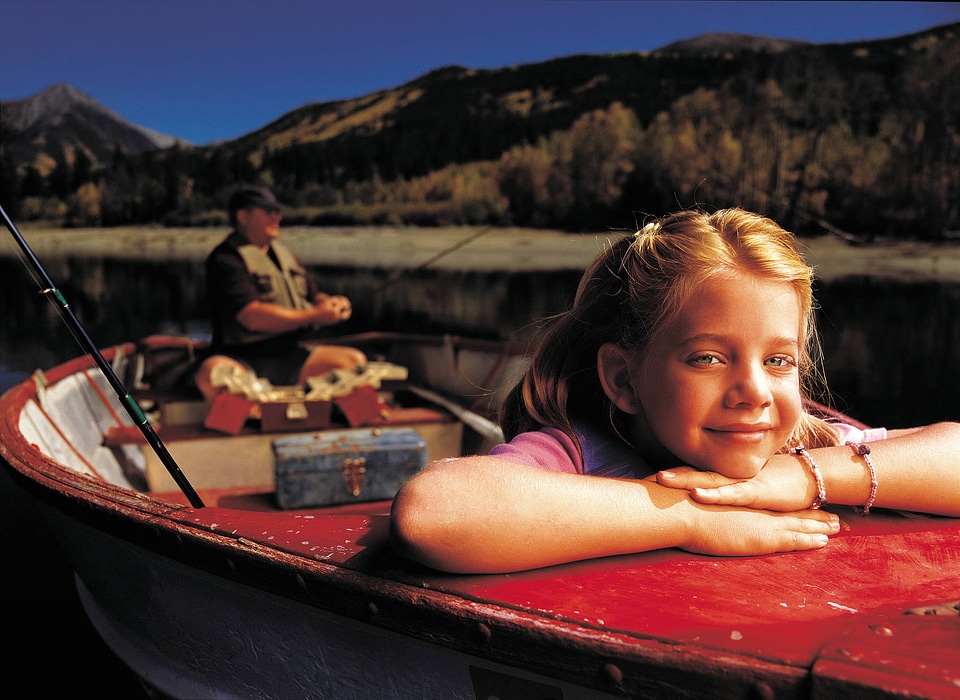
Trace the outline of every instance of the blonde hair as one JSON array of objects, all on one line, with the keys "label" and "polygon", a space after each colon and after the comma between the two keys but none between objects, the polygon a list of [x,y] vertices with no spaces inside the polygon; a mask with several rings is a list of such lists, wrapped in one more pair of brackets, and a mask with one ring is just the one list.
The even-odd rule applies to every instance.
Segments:
[{"label": "blonde hair", "polygon": [[[708,279],[745,272],[792,286],[800,303],[802,348],[799,363],[802,394],[807,398],[817,384],[824,388],[819,344],[814,326],[813,271],[803,259],[795,237],[768,218],[735,208],[708,213],[697,210],[682,211],[646,225],[634,235],[616,240],[592,262],[582,277],[571,309],[551,319],[533,351],[529,368],[505,403],[500,418],[507,440],[521,432],[547,427],[559,428],[575,439],[572,422],[593,423],[612,416],[615,408],[603,392],[597,372],[597,352],[607,342],[631,349],[641,361],[660,332],[672,322],[696,289]],[[838,436],[825,422],[805,411],[783,451],[799,443],[811,447],[837,444]]]}]

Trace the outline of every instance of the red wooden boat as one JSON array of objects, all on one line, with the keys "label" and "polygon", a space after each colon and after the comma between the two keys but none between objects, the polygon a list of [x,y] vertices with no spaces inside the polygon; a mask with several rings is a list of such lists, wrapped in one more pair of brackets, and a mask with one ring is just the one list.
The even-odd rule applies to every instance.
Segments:
[{"label": "red wooden boat", "polygon": [[[35,375],[0,397],[0,453],[4,466],[41,509],[76,570],[77,588],[86,612],[105,641],[158,695],[175,697],[466,698],[705,698],[960,697],[960,520],[878,510],[865,518],[839,507],[844,530],[822,550],[748,558],[711,558],[673,550],[603,559],[507,575],[461,576],[435,572],[398,557],[388,545],[389,500],[281,511],[275,504],[269,446],[278,437],[250,423],[235,435],[204,429],[200,398],[160,386],[161,375],[140,376],[134,396],[157,415],[158,434],[204,502],[197,508],[158,468],[147,444],[136,440],[93,360],[82,358]],[[431,457],[483,449],[498,436],[487,419],[490,404],[524,367],[518,347],[454,338],[370,334],[345,341],[410,370],[404,386],[392,386],[393,422],[425,433]],[[136,377],[140,344],[103,351],[120,376]],[[176,353],[189,345],[173,340],[153,345]]]}]

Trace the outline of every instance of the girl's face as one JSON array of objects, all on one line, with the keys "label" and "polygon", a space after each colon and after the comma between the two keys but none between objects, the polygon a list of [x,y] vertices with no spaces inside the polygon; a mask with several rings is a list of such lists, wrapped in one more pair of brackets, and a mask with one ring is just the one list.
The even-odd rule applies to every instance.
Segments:
[{"label": "girl's face", "polygon": [[792,433],[802,412],[798,365],[802,346],[800,305],[794,289],[786,283],[767,281],[747,273],[737,273],[733,278],[713,279],[704,284],[651,348],[642,367],[636,362],[630,363],[629,372],[638,407],[632,426],[637,448],[650,455],[671,454],[679,463],[741,479],[754,477],[770,457],[782,448]]}]

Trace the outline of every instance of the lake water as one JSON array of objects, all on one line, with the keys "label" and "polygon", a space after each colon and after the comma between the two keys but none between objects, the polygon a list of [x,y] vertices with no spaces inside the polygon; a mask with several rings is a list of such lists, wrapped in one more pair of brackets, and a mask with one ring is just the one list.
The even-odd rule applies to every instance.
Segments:
[{"label": "lake water", "polygon": [[[838,407],[869,424],[899,427],[960,417],[960,283],[931,281],[895,281],[858,276],[818,284],[818,323],[824,348],[826,373]],[[315,267],[313,271],[327,291],[346,294],[353,302],[354,318],[335,329],[339,334],[369,330],[448,333],[495,338],[525,339],[531,337],[537,319],[560,310],[569,303],[579,275],[576,271],[523,273],[411,270],[395,278],[382,270]],[[156,333],[209,336],[202,262],[177,261],[163,263],[108,259],[48,258],[42,262],[95,343],[103,347]],[[0,362],[4,387],[36,369],[53,365],[81,353],[52,302],[43,296],[18,259],[0,257]]]},{"label": "lake water", "polygon": [[[869,424],[899,427],[960,418],[960,283],[931,281],[896,282],[859,276],[832,280],[818,285],[819,323],[826,359],[826,370],[837,406]],[[8,680],[21,676],[36,695],[80,696],[85,689],[98,696],[144,697],[129,671],[118,662],[93,631],[79,607],[70,572],[36,514],[26,505],[7,475],[0,475],[2,559],[15,573],[1,577],[0,595],[9,607],[28,611],[28,619],[9,631],[16,644],[7,656]],[[314,268],[325,289],[352,297],[355,317],[337,331],[350,332],[373,329],[414,332],[441,332],[521,339],[529,337],[535,319],[562,309],[571,300],[578,272],[508,273],[411,270],[394,279],[384,270],[360,270]],[[162,262],[47,256],[42,263],[95,342],[103,347],[156,333],[208,336],[202,262]],[[5,390],[38,368],[45,368],[79,355],[80,351],[53,304],[39,293],[37,285],[18,259],[0,256],[0,390]],[[80,674],[63,674],[56,669],[65,654],[86,666]]]}]

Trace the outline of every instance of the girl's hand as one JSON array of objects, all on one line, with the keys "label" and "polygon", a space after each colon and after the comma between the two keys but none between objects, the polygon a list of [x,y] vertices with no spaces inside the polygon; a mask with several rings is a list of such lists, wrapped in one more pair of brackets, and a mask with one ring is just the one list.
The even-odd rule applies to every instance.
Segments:
[{"label": "girl's hand", "polygon": [[756,476],[748,480],[734,480],[715,472],[703,472],[686,466],[659,472],[655,477],[661,486],[687,490],[694,501],[705,504],[745,506],[750,508],[780,511],[797,511],[809,508],[816,494],[816,482],[803,462],[792,455],[773,455]]},{"label": "girl's hand", "polygon": [[828,537],[840,531],[839,516],[822,510],[806,510],[793,513],[776,513],[758,510],[734,508],[703,508],[698,511],[688,539],[680,548],[695,553],[722,556],[750,556],[820,548],[828,544]]}]

